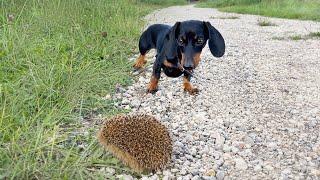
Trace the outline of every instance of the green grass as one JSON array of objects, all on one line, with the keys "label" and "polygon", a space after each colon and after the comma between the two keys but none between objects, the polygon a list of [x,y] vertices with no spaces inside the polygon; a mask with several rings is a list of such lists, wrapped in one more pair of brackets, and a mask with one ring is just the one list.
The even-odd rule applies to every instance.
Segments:
[{"label": "green grass", "polygon": [[320,31],[318,32],[313,32],[309,33],[309,36],[312,37],[316,38],[320,38]]},{"label": "green grass", "polygon": [[214,7],[220,10],[228,12],[232,12],[248,14],[254,14],[272,17],[276,17],[294,19],[312,20],[316,21],[320,21],[320,9],[319,11],[320,4],[320,0],[209,0],[202,2],[197,5],[199,7]]},{"label": "green grass", "polygon": [[293,36],[289,36],[289,40],[290,39],[295,41],[304,39],[304,37],[300,35],[291,35]]},{"label": "green grass", "polygon": [[274,40],[285,40],[285,38],[284,37],[274,36],[271,38]]},{"label": "green grass", "polygon": [[[102,167],[113,167],[120,172],[124,171],[131,172],[111,156],[105,153],[97,143],[95,135],[98,129],[94,121],[90,119],[98,114],[109,116],[121,112],[115,108],[112,100],[101,98],[109,94],[113,94],[116,86],[129,84],[131,80],[129,73],[131,69],[131,65],[127,60],[133,53],[137,53],[137,42],[144,24],[141,18],[153,9],[160,7],[149,3],[143,3],[132,0],[13,0],[9,1],[0,1],[0,140],[0,179],[105,179],[105,173],[98,170]],[[165,4],[174,3],[169,0]]]},{"label": "green grass", "polygon": [[140,0],[140,2],[151,4],[160,5],[182,5],[187,4],[188,1],[186,0]]},{"label": "green grass", "polygon": [[277,25],[267,20],[259,20],[258,23],[259,26],[275,26]]},{"label": "green grass", "polygon": [[297,34],[286,37],[279,37],[277,36],[271,38],[274,40],[291,40],[295,41],[302,40],[312,39],[316,39],[320,38],[320,32],[310,32],[309,34],[305,35],[301,35]]},{"label": "green grass", "polygon": [[211,16],[210,19],[239,19],[239,17],[237,16],[219,16],[217,17]]}]

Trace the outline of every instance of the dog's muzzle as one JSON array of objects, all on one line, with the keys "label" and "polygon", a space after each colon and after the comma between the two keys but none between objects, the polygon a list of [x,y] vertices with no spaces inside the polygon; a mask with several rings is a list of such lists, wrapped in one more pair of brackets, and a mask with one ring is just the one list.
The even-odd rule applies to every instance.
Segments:
[{"label": "dog's muzzle", "polygon": [[191,67],[183,67],[179,62],[178,64],[178,68],[179,68],[181,72],[185,73],[191,76],[193,76],[193,68]]}]

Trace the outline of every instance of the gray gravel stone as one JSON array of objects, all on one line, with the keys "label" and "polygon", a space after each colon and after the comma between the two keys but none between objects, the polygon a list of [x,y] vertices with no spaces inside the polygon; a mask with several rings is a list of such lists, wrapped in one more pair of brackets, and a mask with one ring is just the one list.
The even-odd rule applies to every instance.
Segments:
[{"label": "gray gravel stone", "polygon": [[196,176],[193,176],[191,180],[200,180],[201,179],[198,175],[194,175]]},{"label": "gray gravel stone", "polygon": [[216,176],[217,180],[223,180],[225,175],[224,172],[225,171],[217,171],[217,172]]},{"label": "gray gravel stone", "polygon": [[149,180],[159,180],[159,178],[157,174],[155,174],[149,178],[151,179]]},{"label": "gray gravel stone", "polygon": [[118,178],[116,179],[129,180],[133,180],[134,178],[130,175],[124,174],[119,175],[115,176]]},{"label": "gray gravel stone", "polygon": [[114,175],[116,171],[115,170],[115,169],[107,167],[106,169],[105,167],[105,173],[106,171],[107,175]]},{"label": "gray gravel stone", "polygon": [[258,172],[262,170],[262,166],[259,164],[254,167],[254,171]]},{"label": "gray gravel stone", "polygon": [[246,162],[243,158],[237,158],[233,161],[235,161],[235,168],[241,170],[246,170],[248,166]]},{"label": "gray gravel stone", "polygon": [[202,178],[205,180],[216,180],[216,177],[210,176],[203,176]]}]

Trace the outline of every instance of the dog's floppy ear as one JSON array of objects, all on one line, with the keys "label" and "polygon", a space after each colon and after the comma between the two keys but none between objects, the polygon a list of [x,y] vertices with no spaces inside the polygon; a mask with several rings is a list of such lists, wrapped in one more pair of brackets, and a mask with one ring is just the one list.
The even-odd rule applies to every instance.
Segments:
[{"label": "dog's floppy ear", "polygon": [[164,43],[165,43],[164,46],[165,50],[164,48],[165,54],[167,59],[175,59],[173,58],[177,57],[177,46],[178,48],[177,39],[176,41],[178,35],[181,22],[176,22],[174,26],[171,28],[166,36]]},{"label": "dog's floppy ear", "polygon": [[214,57],[221,57],[224,55],[225,51],[225,44],[224,39],[220,33],[219,32],[219,31],[214,28],[210,23],[211,22],[203,22],[204,24],[205,33],[209,34],[208,35],[209,40],[208,45],[209,43],[209,48]]}]

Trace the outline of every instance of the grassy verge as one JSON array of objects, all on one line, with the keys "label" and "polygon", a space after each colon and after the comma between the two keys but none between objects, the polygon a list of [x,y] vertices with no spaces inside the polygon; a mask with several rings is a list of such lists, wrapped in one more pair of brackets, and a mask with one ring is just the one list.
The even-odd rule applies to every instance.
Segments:
[{"label": "grassy verge", "polygon": [[168,6],[177,5],[182,5],[187,4],[187,0],[140,0],[140,2],[150,4],[163,6],[164,5]]},{"label": "grassy verge", "polygon": [[299,34],[293,35],[286,37],[280,37],[276,36],[271,39],[278,40],[292,40],[296,41],[301,40],[316,39],[319,39],[320,37],[320,32],[310,32],[309,34],[305,35],[301,35]]},{"label": "grassy verge", "polygon": [[197,5],[199,7],[214,7],[220,10],[228,12],[232,12],[250,14],[254,14],[272,17],[277,17],[293,19],[298,19],[309,20],[320,21],[320,13],[319,9],[320,5],[320,1],[316,0],[307,0],[309,1],[303,0],[209,0],[202,2]]},{"label": "grassy verge", "polygon": [[277,25],[267,20],[259,20],[258,23],[259,26],[275,26]]},{"label": "grassy verge", "polygon": [[[106,178],[105,173],[101,167],[112,167],[118,171],[129,171],[115,159],[104,153],[101,147],[97,145],[95,134],[97,130],[88,119],[91,114],[102,114],[108,116],[119,112],[113,105],[113,100],[102,98],[108,94],[113,93],[116,85],[127,85],[130,81],[129,72],[132,65],[126,60],[133,52],[137,52],[137,41],[143,26],[142,16],[160,6],[155,6],[151,3],[143,3],[132,0],[42,0],[14,0],[10,1],[0,1],[0,162],[0,179],[89,179]],[[169,0],[163,3],[173,3]]]}]

